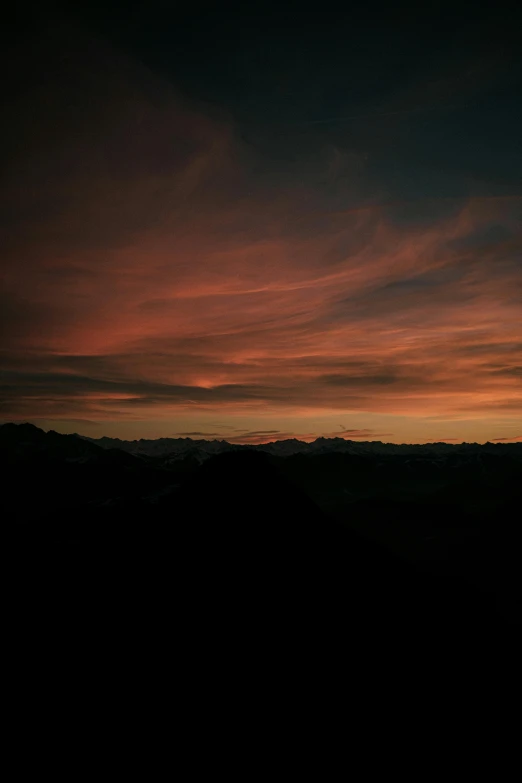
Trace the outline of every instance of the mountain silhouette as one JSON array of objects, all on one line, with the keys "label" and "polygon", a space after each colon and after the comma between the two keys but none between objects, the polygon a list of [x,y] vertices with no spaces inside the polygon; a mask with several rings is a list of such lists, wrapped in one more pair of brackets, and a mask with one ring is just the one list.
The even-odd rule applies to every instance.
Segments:
[{"label": "mountain silhouette", "polygon": [[194,439],[190,437],[147,439],[129,441],[116,438],[103,437],[96,439],[85,436],[79,436],[91,443],[108,449],[117,448],[137,455],[156,456],[196,454],[203,458],[233,450],[256,450],[278,456],[289,456],[297,454],[330,454],[336,452],[357,455],[408,455],[412,457],[438,457],[450,454],[466,456],[470,454],[515,455],[522,458],[522,442],[507,443],[503,442],[481,444],[473,443],[452,444],[443,442],[420,444],[403,444],[385,443],[378,441],[356,441],[340,437],[327,438],[321,437],[310,443],[293,438],[255,445],[231,444],[225,440]]},{"label": "mountain silhouette", "polygon": [[[326,451],[279,456],[260,449],[229,449],[201,460],[190,453],[178,458],[132,454],[121,449],[106,449],[81,437],[42,431],[31,425],[5,425],[0,428],[0,458],[5,481],[2,496],[4,537],[19,568],[26,598],[38,604],[44,595],[58,614],[85,612],[105,623],[141,618],[140,622],[161,624],[174,616],[178,627],[195,638],[204,631],[229,639],[259,638],[316,644],[319,637],[339,646],[349,636],[402,629],[401,633],[462,634],[466,628],[494,628],[519,622],[520,581],[519,576],[520,530],[506,509],[518,496],[520,461],[502,452],[484,459],[479,450],[468,451],[466,457],[454,450],[439,458],[427,453],[412,461],[410,454],[358,454]],[[478,509],[473,493],[482,492]]]}]

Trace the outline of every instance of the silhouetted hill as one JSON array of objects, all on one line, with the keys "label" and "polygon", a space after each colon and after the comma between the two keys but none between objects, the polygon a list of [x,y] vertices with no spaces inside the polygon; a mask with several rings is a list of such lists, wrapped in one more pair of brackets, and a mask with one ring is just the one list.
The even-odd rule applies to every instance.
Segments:
[{"label": "silhouetted hill", "polygon": [[375,633],[387,627],[457,633],[471,627],[491,628],[520,621],[520,526],[513,510],[520,506],[521,450],[460,449],[381,451],[382,444],[355,444],[371,447],[359,453],[328,447],[328,443],[282,456],[267,449],[231,446],[201,460],[201,451],[149,456],[103,447],[78,436],[44,432],[30,425],[5,425],[0,428],[0,454],[4,485],[1,498],[4,538],[21,572],[21,584],[52,590],[55,611],[95,611],[99,618],[119,617],[164,618],[174,616],[183,633],[201,634],[201,623],[217,637],[239,635],[290,638],[326,637],[338,644],[346,634]]},{"label": "silhouetted hill", "polygon": [[260,622],[258,613],[266,613],[283,628],[294,627],[302,634],[306,628],[329,628],[329,633],[341,637],[355,629],[375,629],[375,625],[401,627],[422,626],[455,628],[492,617],[491,608],[484,599],[451,580],[442,581],[420,571],[380,545],[370,541],[328,516],[300,489],[281,474],[276,463],[266,454],[253,452],[235,453],[214,456],[184,485],[175,497],[166,499],[164,509],[174,502],[183,522],[181,536],[191,566],[189,570],[200,575],[200,585],[208,603],[222,602],[224,589],[227,605],[248,624]]},{"label": "silhouetted hill", "polygon": [[76,458],[101,453],[100,447],[90,442],[73,435],[62,435],[52,431],[46,432],[28,423],[19,425],[11,424],[6,424],[0,427],[0,454],[3,459],[11,461],[26,459],[36,456],[43,458],[55,457],[64,458]]}]

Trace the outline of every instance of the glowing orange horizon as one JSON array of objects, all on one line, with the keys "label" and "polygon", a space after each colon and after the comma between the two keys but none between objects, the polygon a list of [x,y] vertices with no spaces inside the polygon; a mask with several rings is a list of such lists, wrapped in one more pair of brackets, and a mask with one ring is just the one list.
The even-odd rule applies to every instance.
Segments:
[{"label": "glowing orange horizon", "polygon": [[[256,152],[241,141],[231,120],[209,118],[161,84],[163,101],[152,102],[112,57],[114,100],[93,93],[90,120],[92,143],[79,141],[72,132],[61,139],[38,141],[26,162],[14,161],[1,195],[28,204],[27,214],[7,249],[3,287],[12,320],[2,353],[4,372],[3,420],[40,420],[70,431],[78,421],[117,432],[169,434],[175,428],[195,432],[215,418],[232,439],[243,437],[232,426],[239,417],[250,434],[268,430],[305,440],[331,433],[344,438],[338,419],[371,438],[434,440],[440,431],[452,432],[445,440],[519,440],[522,411],[522,267],[518,261],[522,245],[521,199],[515,196],[456,199],[441,218],[403,224],[393,218],[393,203],[376,193],[372,203],[357,203],[356,174],[360,163],[332,146],[325,151],[334,159],[323,183],[304,166],[302,180],[289,179],[283,187],[256,173]],[[327,209],[332,181],[337,185],[348,207]],[[175,155],[176,145],[192,149],[185,157]],[[155,78],[141,73],[139,85]]]}]

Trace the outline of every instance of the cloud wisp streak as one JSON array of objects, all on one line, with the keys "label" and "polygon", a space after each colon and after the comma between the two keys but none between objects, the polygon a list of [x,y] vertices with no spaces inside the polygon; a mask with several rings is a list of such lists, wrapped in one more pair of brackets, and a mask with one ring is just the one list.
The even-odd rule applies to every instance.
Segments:
[{"label": "cloud wisp streak", "polygon": [[[7,224],[0,308],[2,324],[0,407],[2,419],[45,418],[101,421],[170,418],[175,411],[187,417],[186,433],[201,431],[190,423],[195,412],[218,416],[241,413],[251,417],[251,430],[231,436],[245,441],[293,432],[265,431],[261,425],[267,411],[305,417],[322,412],[517,419],[522,413],[522,198],[516,194],[454,198],[441,215],[397,220],[396,205],[376,207],[357,198],[357,152],[342,154],[351,161],[345,170],[338,154],[334,168],[318,173],[316,163],[304,161],[299,179],[289,175],[283,185],[264,172],[259,151],[245,143],[232,119],[191,104],[158,78],[111,51],[85,41],[83,57],[71,53],[69,63],[90,99],[89,108],[72,100],[72,83],[63,78],[18,100],[12,134],[25,132],[26,144],[11,160],[0,194]],[[35,104],[47,98],[46,130],[32,139],[29,124]],[[101,73],[108,74],[105,93],[100,92]],[[219,437],[212,428],[203,437]]]}]

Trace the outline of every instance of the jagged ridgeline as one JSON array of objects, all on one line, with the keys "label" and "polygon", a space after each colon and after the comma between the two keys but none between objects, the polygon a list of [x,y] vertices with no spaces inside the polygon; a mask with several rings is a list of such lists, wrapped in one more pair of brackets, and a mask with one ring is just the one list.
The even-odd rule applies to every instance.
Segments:
[{"label": "jagged ridgeline", "polygon": [[508,624],[520,620],[520,567],[521,533],[516,509],[521,507],[522,443],[401,445],[320,438],[310,444],[293,439],[250,447],[188,438],[129,441],[45,432],[30,424],[6,424],[0,427],[0,452],[3,478],[2,507],[5,527],[17,556],[73,565],[77,574],[90,563],[113,577],[122,568],[133,585],[126,565],[133,563],[139,572],[168,579],[188,578],[194,589],[191,601],[202,589],[224,596],[231,606],[252,600],[260,611],[290,602],[297,614],[318,601],[321,618],[350,604],[350,612],[359,618],[380,616],[382,622],[419,615],[458,623],[489,617]]}]

